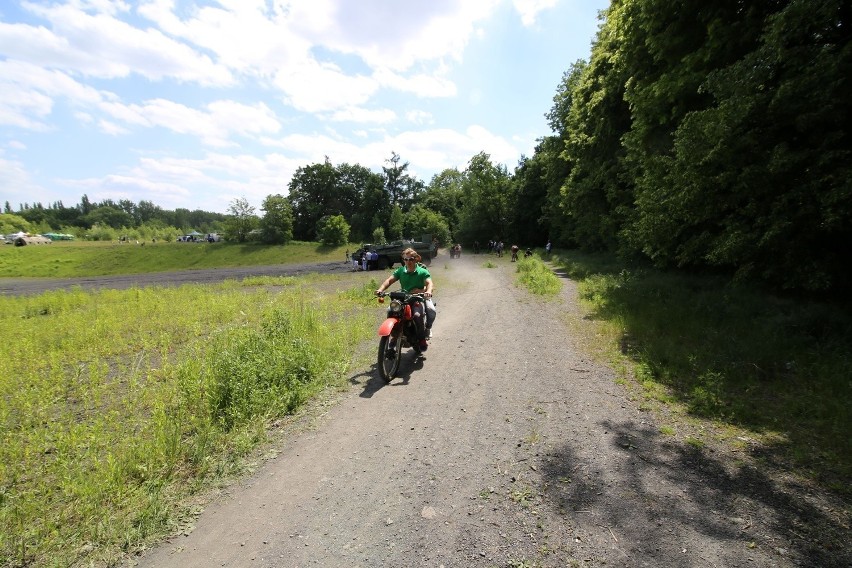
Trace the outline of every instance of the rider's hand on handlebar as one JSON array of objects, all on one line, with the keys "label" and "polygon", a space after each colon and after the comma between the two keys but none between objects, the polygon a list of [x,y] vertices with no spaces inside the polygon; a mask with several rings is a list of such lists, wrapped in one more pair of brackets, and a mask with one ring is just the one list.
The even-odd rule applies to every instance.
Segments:
[{"label": "rider's hand on handlebar", "polygon": [[432,297],[432,293],[428,292],[424,292],[423,295],[425,299],[431,299]]}]

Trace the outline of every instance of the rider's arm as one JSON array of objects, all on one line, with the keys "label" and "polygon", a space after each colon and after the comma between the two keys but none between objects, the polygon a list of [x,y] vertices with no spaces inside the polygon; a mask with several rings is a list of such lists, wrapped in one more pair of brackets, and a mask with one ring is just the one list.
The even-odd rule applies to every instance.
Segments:
[{"label": "rider's arm", "polygon": [[392,274],[384,281],[376,291],[376,295],[382,293],[391,285],[398,280]]},{"label": "rider's arm", "polygon": [[426,298],[428,298],[432,296],[433,286],[433,282],[431,278],[429,278],[425,280],[425,286],[424,293]]}]

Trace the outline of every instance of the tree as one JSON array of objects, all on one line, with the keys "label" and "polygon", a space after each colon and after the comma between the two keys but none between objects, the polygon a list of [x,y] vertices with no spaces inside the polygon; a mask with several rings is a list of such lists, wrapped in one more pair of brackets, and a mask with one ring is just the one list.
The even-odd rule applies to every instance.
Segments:
[{"label": "tree", "polygon": [[89,214],[85,215],[80,219],[89,227],[96,225],[105,225],[114,229],[118,229],[134,225],[133,217],[126,212],[118,208],[111,206],[100,206],[93,209]]},{"label": "tree", "polygon": [[343,163],[337,168],[340,184],[346,197],[350,201],[345,210],[341,212],[350,224],[353,236],[368,240],[374,228],[384,228],[390,216],[390,204],[386,193],[383,188],[383,177],[360,165],[352,165]]},{"label": "tree", "polygon": [[313,164],[296,170],[288,186],[288,198],[292,206],[294,218],[294,237],[299,240],[314,240],[319,221],[327,215],[342,215],[344,211],[352,211],[354,207],[354,202],[339,198],[340,185],[339,180],[339,173],[326,156],[325,161],[321,164]]},{"label": "tree", "polygon": [[24,218],[19,215],[8,213],[0,214],[0,235],[15,233],[22,231],[25,232],[30,232],[31,228],[30,223]]},{"label": "tree", "polygon": [[384,228],[378,227],[372,232],[372,236],[371,243],[376,244],[383,244],[387,242],[385,237]]},{"label": "tree", "polygon": [[433,238],[437,238],[440,243],[450,243],[451,237],[448,225],[443,216],[420,205],[415,205],[405,214],[403,226],[404,234],[415,239],[419,240],[422,235],[427,234],[431,234]]},{"label": "tree", "polygon": [[[455,168],[448,168],[435,175],[421,196],[418,203],[424,207],[439,214],[445,219],[451,234],[454,235],[459,225],[459,215],[465,200],[463,190],[464,174]],[[450,242],[452,235],[449,240],[442,242]]]},{"label": "tree", "polygon": [[265,213],[260,221],[261,239],[268,244],[284,244],[293,239],[293,217],[292,208],[289,201],[283,195],[277,194],[267,196],[262,205],[262,209]]},{"label": "tree", "polygon": [[459,238],[467,243],[476,240],[484,242],[490,239],[504,239],[508,237],[510,213],[515,204],[511,179],[504,165],[493,165],[488,154],[481,152],[469,160],[462,187],[466,200],[460,215]]},{"label": "tree", "polygon": [[226,235],[229,240],[233,240],[241,243],[247,241],[249,233],[258,225],[258,219],[255,213],[255,208],[244,198],[236,198],[229,204],[228,211],[230,217],[226,222]]},{"label": "tree", "polygon": [[625,172],[622,138],[630,126],[630,110],[624,99],[625,86],[630,78],[620,49],[624,13],[633,3],[622,0],[613,0],[607,13],[607,19],[599,29],[588,66],[575,65],[565,83],[571,89],[570,104],[564,126],[567,130],[562,158],[566,162],[569,174],[561,189],[559,204],[572,241],[587,250],[617,250],[618,236],[632,203],[632,180]]},{"label": "tree", "polygon": [[340,246],[346,244],[349,240],[350,226],[342,215],[335,215],[325,217],[318,223],[317,232],[320,241],[327,246]]},{"label": "tree", "polygon": [[390,167],[383,167],[383,171],[385,175],[385,187],[389,197],[390,204],[398,206],[404,213],[415,203],[425,187],[422,181],[412,177],[408,174],[407,170],[409,166],[408,162],[400,164],[401,157],[396,153],[392,151],[392,157],[385,162],[390,163]]}]

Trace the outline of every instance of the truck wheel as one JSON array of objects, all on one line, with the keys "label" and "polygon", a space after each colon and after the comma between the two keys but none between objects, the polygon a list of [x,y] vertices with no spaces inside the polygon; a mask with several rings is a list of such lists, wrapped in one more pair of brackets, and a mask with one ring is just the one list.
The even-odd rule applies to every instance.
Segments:
[{"label": "truck wheel", "polygon": [[378,259],[378,269],[383,270],[388,268],[389,266],[389,261],[387,257],[385,256],[380,256]]},{"label": "truck wheel", "polygon": [[422,259],[424,265],[427,266],[431,265],[431,260],[432,260],[430,255],[425,255],[427,256],[423,256]]}]

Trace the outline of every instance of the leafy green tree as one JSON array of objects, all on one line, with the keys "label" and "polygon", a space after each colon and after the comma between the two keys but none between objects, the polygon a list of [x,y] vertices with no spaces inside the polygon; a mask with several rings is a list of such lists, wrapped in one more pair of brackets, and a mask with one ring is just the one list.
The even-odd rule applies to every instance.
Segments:
[{"label": "leafy green tree", "polygon": [[105,225],[117,229],[124,227],[133,225],[133,217],[126,212],[116,207],[110,206],[100,206],[95,208],[88,214],[83,216],[81,219],[87,226],[92,227],[95,225]]},{"label": "leafy green tree", "polygon": [[333,215],[325,217],[318,222],[317,233],[320,241],[327,246],[340,246],[349,242],[350,226],[342,215]]},{"label": "leafy green tree", "polygon": [[392,156],[387,161],[391,166],[382,168],[385,176],[385,188],[388,194],[390,204],[398,206],[404,212],[408,210],[418,200],[419,196],[424,190],[424,185],[422,181],[413,177],[408,174],[409,162],[400,163],[401,157],[396,153],[392,151]]},{"label": "leafy green tree", "polygon": [[565,222],[572,240],[585,250],[617,250],[618,236],[632,203],[632,179],[626,174],[622,138],[630,127],[630,110],[624,99],[625,86],[630,78],[620,46],[624,13],[632,3],[622,0],[613,0],[608,11],[606,20],[599,29],[588,66],[576,65],[571,70],[575,74],[565,79],[566,87],[571,89],[570,104],[564,126],[568,130],[562,158],[566,161],[569,175],[562,187],[559,207],[567,218]]},{"label": "leafy green tree", "polygon": [[31,226],[29,222],[19,215],[8,213],[0,214],[0,235],[15,233],[22,231],[25,232],[31,232]]},{"label": "leafy green tree", "polygon": [[415,205],[405,214],[403,228],[404,234],[416,239],[420,239],[422,235],[429,234],[436,238],[442,243],[450,243],[451,237],[448,224],[442,215],[419,205]]},{"label": "leafy green tree", "polygon": [[371,233],[375,227],[385,227],[390,216],[390,203],[383,187],[384,182],[382,176],[360,165],[341,164],[338,168],[339,180],[340,184],[349,188],[347,194],[351,200],[351,207],[341,212],[348,220],[352,228],[353,235],[362,240],[369,240]]},{"label": "leafy green tree", "polygon": [[504,166],[492,164],[489,154],[481,152],[469,160],[462,187],[466,200],[460,214],[460,223],[459,234],[456,238],[465,242],[479,241],[484,243],[490,239],[508,239],[511,211],[515,205],[514,194],[510,176]]},{"label": "leafy green tree", "polygon": [[[547,240],[556,238],[556,233],[553,229],[549,213],[548,198],[549,194],[557,194],[567,174],[564,167],[564,162],[559,156],[563,145],[560,138],[552,136],[539,141],[534,154],[531,158],[522,157],[513,177],[517,206],[512,209],[511,216],[512,238],[515,244],[526,246],[543,246]],[[559,176],[553,176],[553,167],[563,166]],[[564,245],[567,239],[559,239],[559,244]]]},{"label": "leafy green tree", "polygon": [[392,205],[390,216],[388,221],[387,230],[390,240],[399,240],[403,238],[403,234],[405,217],[401,209],[398,205]]},{"label": "leafy green tree", "polygon": [[259,221],[255,213],[255,208],[244,198],[237,198],[232,201],[227,209],[230,217],[226,222],[226,237],[230,240],[242,243],[249,239],[249,233],[258,226]]},{"label": "leafy green tree", "polygon": [[383,244],[387,242],[383,228],[377,227],[372,233],[372,239],[370,242],[374,244]]},{"label": "leafy green tree", "polygon": [[293,235],[297,240],[308,241],[315,239],[318,222],[327,215],[342,215],[345,207],[337,197],[340,186],[339,181],[339,173],[326,156],[325,162],[321,164],[313,164],[296,170],[291,179],[288,188],[288,198],[293,208]]},{"label": "leafy green tree", "polygon": [[[451,235],[457,231],[459,224],[459,215],[464,203],[465,197],[463,191],[464,174],[455,168],[449,168],[435,175],[419,199],[419,205],[441,215],[447,222]],[[441,242],[451,242],[452,236],[447,240]]]},{"label": "leafy green tree", "polygon": [[293,239],[293,218],[292,207],[287,199],[279,194],[267,196],[262,205],[262,209],[265,213],[260,221],[261,239],[268,244],[284,244]]}]

